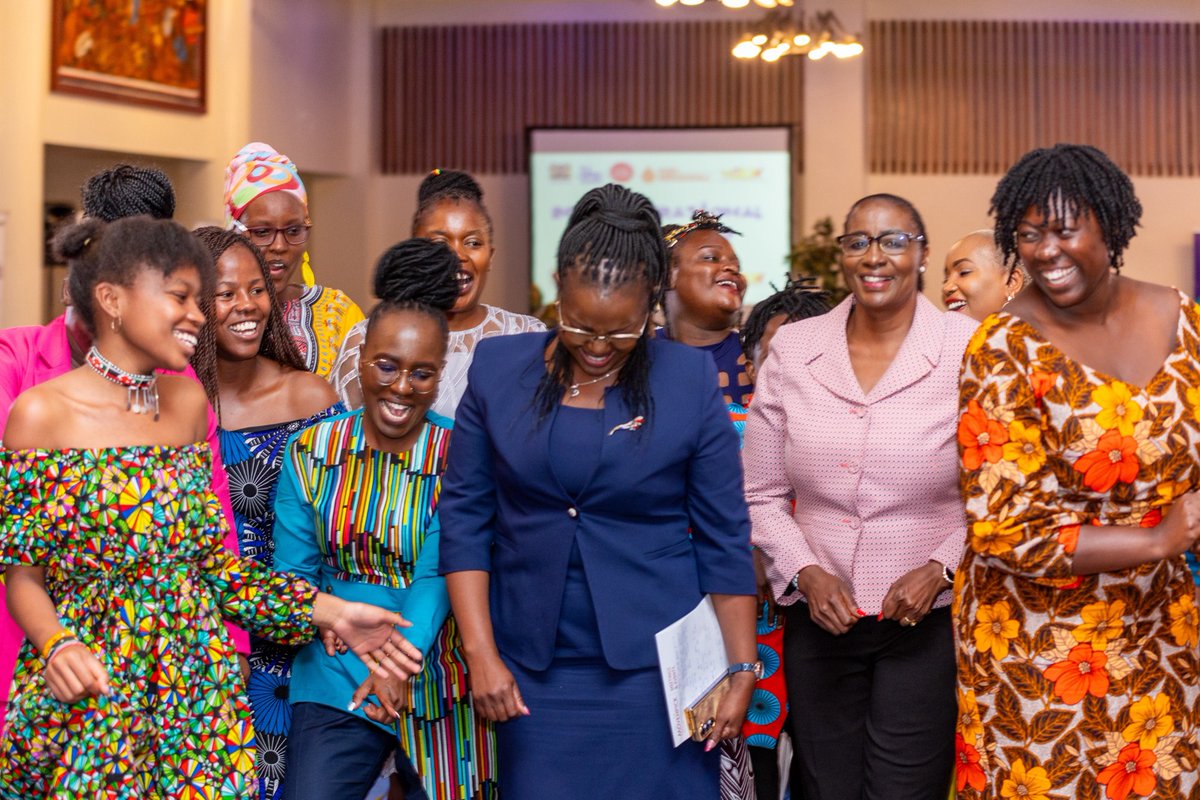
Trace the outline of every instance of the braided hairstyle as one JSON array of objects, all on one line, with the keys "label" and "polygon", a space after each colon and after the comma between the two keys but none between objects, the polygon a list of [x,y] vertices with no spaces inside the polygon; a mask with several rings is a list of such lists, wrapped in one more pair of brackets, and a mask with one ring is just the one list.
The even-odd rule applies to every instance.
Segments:
[{"label": "braided hairstyle", "polygon": [[458,298],[457,272],[459,263],[458,258],[445,243],[414,237],[391,246],[377,261],[373,281],[373,291],[380,300],[369,315],[364,340],[369,338],[371,330],[379,319],[388,314],[400,311],[415,311],[429,316],[437,322],[441,331],[444,344],[449,334],[447,314]]},{"label": "braided hairstyle", "polygon": [[[270,275],[261,251],[242,235],[234,231],[214,226],[204,226],[193,231],[193,236],[208,250],[214,265],[230,247],[242,247],[252,254],[261,272],[270,302],[270,310],[267,317],[258,355],[293,369],[306,371],[307,367],[285,323]],[[217,376],[217,363],[218,357],[215,332],[216,325],[214,292],[209,291],[200,299],[200,306],[207,321],[198,338],[197,349],[190,361],[211,403],[219,418],[219,386]]]},{"label": "braided hairstyle", "polygon": [[1036,149],[1025,154],[999,182],[992,198],[989,213],[995,218],[995,240],[1007,263],[1018,261],[1016,229],[1031,206],[1046,220],[1053,214],[1078,216],[1082,213],[1094,215],[1103,235],[1112,265],[1118,272],[1123,264],[1123,255],[1140,222],[1143,207],[1135,194],[1131,179],[1102,151],[1089,145],[1057,144],[1053,147]]},{"label": "braided hairstyle", "polygon": [[830,309],[829,293],[821,288],[817,277],[804,275],[794,279],[789,275],[784,287],[755,305],[740,329],[739,336],[743,352],[747,360],[754,361],[755,352],[771,319],[779,315],[785,315],[784,324],[826,313]]},{"label": "braided hairstyle", "polygon": [[144,270],[153,269],[168,277],[180,268],[195,267],[201,279],[201,296],[211,293],[214,277],[212,262],[208,254],[181,225],[169,220],[157,220],[147,216],[134,216],[107,223],[95,218],[84,218],[80,222],[65,226],[53,238],[52,246],[55,257],[68,263],[67,289],[73,305],[86,329],[94,335],[96,330],[95,320],[94,287],[101,282],[130,287]]},{"label": "braided hairstyle", "polygon": [[119,164],[90,177],[82,189],[82,205],[85,216],[109,222],[126,217],[146,215],[159,219],[170,219],[174,216],[176,205],[175,193],[170,180],[161,170],[153,167],[143,167],[127,164]]},{"label": "braided hairstyle", "polygon": [[[644,287],[646,296],[645,309],[650,314],[663,299],[668,275],[668,256],[658,213],[649,199],[622,186],[611,183],[587,192],[575,205],[559,244],[556,274],[561,288],[568,276],[603,289],[640,284]],[[652,405],[649,387],[649,368],[648,325],[618,373],[616,385],[621,387],[624,398],[635,414],[648,416]],[[554,347],[547,373],[542,377],[534,398],[534,407],[542,420],[561,402],[565,387],[571,383],[572,359],[565,347]]]},{"label": "braided hairstyle", "polygon": [[464,171],[434,169],[423,180],[418,190],[418,206],[412,221],[412,235],[416,237],[416,232],[422,225],[426,216],[442,201],[467,202],[474,204],[485,219],[489,236],[493,235],[493,224],[491,216],[483,202],[483,191],[475,179]]},{"label": "braided hairstyle", "polygon": [[[876,193],[859,199],[853,204],[848,212],[843,225],[843,233],[848,232],[849,221],[854,212],[862,205],[872,202],[881,202],[896,206],[907,212],[911,216],[916,230],[909,232],[922,237],[922,241],[918,243],[928,252],[930,243],[922,217],[913,204],[905,198],[889,193]],[[917,291],[921,293],[924,289],[924,272],[917,271]]]}]

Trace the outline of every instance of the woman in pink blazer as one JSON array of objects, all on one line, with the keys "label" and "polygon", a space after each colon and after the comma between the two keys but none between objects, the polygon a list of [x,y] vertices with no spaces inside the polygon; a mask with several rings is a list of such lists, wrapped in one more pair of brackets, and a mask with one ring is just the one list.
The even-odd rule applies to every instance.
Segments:
[{"label": "woman in pink blazer", "polygon": [[801,796],[823,800],[924,800],[945,796],[952,769],[955,716],[955,665],[949,613],[952,577],[965,541],[964,511],[958,492],[956,433],[959,368],[975,323],[963,315],[942,313],[919,293],[929,256],[923,221],[909,201],[890,195],[871,195],[852,206],[839,241],[844,279],[853,294],[827,314],[780,328],[760,372],[745,432],[744,465],[754,544],[761,550],[769,581],[786,615],[784,656],[795,749],[803,784]]}]

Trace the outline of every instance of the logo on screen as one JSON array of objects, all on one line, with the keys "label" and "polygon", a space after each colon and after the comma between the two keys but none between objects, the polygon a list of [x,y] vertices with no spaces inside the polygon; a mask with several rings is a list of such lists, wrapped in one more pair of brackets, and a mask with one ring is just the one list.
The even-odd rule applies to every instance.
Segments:
[{"label": "logo on screen", "polygon": [[734,180],[754,180],[762,176],[762,168],[739,167],[723,171],[722,175],[725,179]]},{"label": "logo on screen", "polygon": [[551,164],[549,167],[549,173],[550,179],[555,181],[570,180],[571,172],[571,166],[568,164]]},{"label": "logo on screen", "polygon": [[611,178],[618,182],[626,182],[632,179],[634,174],[634,168],[629,164],[624,162],[620,162],[613,165],[610,171]]},{"label": "logo on screen", "polygon": [[580,166],[579,178],[580,182],[586,185],[598,185],[602,180],[602,174],[597,170],[588,166]]}]

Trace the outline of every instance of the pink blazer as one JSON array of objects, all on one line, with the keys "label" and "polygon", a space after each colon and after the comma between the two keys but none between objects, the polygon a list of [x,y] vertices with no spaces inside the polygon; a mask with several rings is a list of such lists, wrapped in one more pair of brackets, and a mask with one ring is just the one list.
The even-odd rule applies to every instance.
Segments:
[{"label": "pink blazer", "polygon": [[[61,315],[47,325],[8,328],[0,330],[0,440],[2,440],[8,416],[14,401],[21,392],[71,370],[71,360],[65,317]],[[216,417],[211,408],[208,412],[208,442],[212,451],[213,465],[212,488],[220,503],[230,528],[225,541],[226,548],[236,553],[238,549],[236,529],[232,522],[234,518],[229,498],[228,479],[220,459]],[[7,613],[3,587],[0,588],[0,701],[6,700],[18,650],[24,635]],[[239,652],[249,652],[248,637],[239,627],[228,626]],[[195,379],[195,374],[189,366],[183,374]]]},{"label": "pink blazer", "polygon": [[[827,314],[786,325],[773,337],[748,414],[743,457],[753,542],[762,552],[773,591],[784,605],[801,599],[798,592],[788,593],[789,584],[800,570],[815,563],[850,586],[858,607],[871,616],[880,612],[887,590],[900,576],[932,559],[955,569],[967,538],[963,506],[959,493],[956,434],[959,371],[966,345],[977,324],[963,313],[942,313],[919,295],[913,324],[892,365],[868,395],[861,390],[849,358],[845,326],[854,302],[851,296]],[[949,590],[937,598],[936,606],[950,603]]]}]

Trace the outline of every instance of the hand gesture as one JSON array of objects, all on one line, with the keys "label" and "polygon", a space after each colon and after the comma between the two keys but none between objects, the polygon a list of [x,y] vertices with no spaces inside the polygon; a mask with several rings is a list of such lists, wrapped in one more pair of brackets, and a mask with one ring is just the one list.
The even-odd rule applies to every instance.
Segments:
[{"label": "hand gesture", "polygon": [[932,561],[903,575],[892,584],[884,598],[881,617],[894,620],[905,626],[914,626],[928,614],[938,594],[948,588],[943,576],[941,564]]},{"label": "hand gesture", "polygon": [[367,717],[380,724],[390,724],[400,718],[400,710],[406,708],[407,679],[395,676],[384,678],[371,673],[367,678],[354,692],[349,707],[351,711],[357,709],[368,697],[373,696],[379,701],[379,705],[367,703],[363,708]]},{"label": "hand gesture", "polygon": [[833,635],[845,634],[861,617],[850,591],[841,579],[828,573],[816,565],[811,565],[801,570],[797,577],[797,587],[807,598],[811,618],[821,627]]},{"label": "hand gesture", "polygon": [[383,677],[395,675],[407,677],[421,671],[421,652],[396,630],[396,626],[407,627],[412,626],[401,615],[369,604],[342,601],[333,613],[333,620],[327,628],[351,649],[371,670]]},{"label": "hand gesture", "polygon": [[110,695],[109,677],[106,669],[88,647],[80,641],[63,647],[55,653],[44,669],[44,677],[47,685],[55,699],[63,703],[75,703],[89,696]]},{"label": "hand gesture", "polygon": [[502,722],[520,715],[529,715],[530,711],[525,705],[512,673],[504,664],[498,655],[493,654],[485,658],[479,658],[468,661],[468,674],[475,710],[482,718],[495,722]]}]

